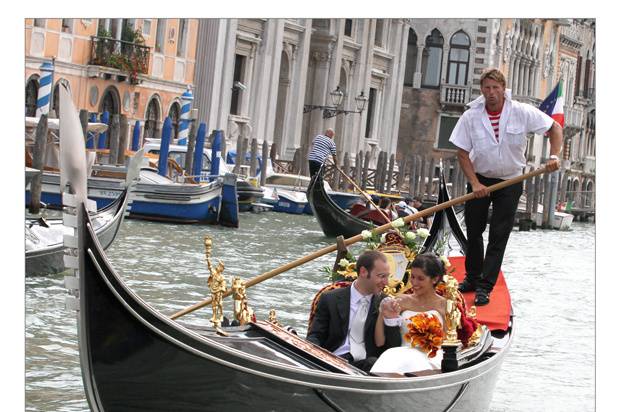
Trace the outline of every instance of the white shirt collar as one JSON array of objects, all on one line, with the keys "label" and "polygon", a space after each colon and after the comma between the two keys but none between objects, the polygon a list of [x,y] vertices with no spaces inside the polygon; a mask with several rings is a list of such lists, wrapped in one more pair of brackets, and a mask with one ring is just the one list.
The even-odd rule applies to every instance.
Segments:
[{"label": "white shirt collar", "polygon": [[356,279],[351,286],[351,303],[353,303],[357,304],[361,299],[366,298],[369,303],[372,295],[363,295],[357,290],[356,285]]},{"label": "white shirt collar", "polygon": [[[479,108],[484,109],[485,107],[485,98],[482,94],[474,100],[470,102],[467,104],[471,109],[475,108]],[[512,93],[511,89],[505,89],[505,99],[506,103],[512,101]]]}]

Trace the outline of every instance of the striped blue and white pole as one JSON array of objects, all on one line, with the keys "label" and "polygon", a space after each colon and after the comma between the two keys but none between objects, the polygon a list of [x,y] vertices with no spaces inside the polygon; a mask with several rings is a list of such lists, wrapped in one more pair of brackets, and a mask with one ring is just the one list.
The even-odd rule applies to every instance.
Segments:
[{"label": "striped blue and white pole", "polygon": [[185,93],[181,94],[181,109],[179,130],[178,139],[178,144],[182,145],[186,145],[189,132],[191,107],[192,107],[193,96],[189,87],[188,87]]},{"label": "striped blue and white pole", "polygon": [[36,113],[37,118],[44,114],[48,116],[50,103],[53,80],[54,67],[53,63],[49,62],[44,62],[40,67],[41,75],[38,92],[37,106]]}]

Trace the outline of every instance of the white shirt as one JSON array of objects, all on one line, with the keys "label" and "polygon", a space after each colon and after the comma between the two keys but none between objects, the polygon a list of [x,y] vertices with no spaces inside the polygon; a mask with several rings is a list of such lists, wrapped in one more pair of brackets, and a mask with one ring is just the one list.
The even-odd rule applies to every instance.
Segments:
[{"label": "white shirt", "polygon": [[336,355],[342,355],[346,353],[350,352],[350,330],[352,321],[357,311],[361,299],[368,299],[368,303],[371,303],[372,294],[364,296],[356,289],[356,280],[350,287],[351,292],[348,328],[346,338],[343,344],[333,352]]},{"label": "white shirt", "polygon": [[552,118],[533,106],[511,100],[511,90],[505,90],[505,100],[501,114],[499,128],[499,141],[497,141],[485,108],[485,99],[483,95],[468,104],[470,108],[459,119],[451,135],[449,141],[461,149],[467,151],[476,173],[489,178],[509,179],[522,175],[522,170],[526,165],[525,152],[527,141],[526,134],[532,132],[539,134],[543,133],[550,129],[554,121]]}]

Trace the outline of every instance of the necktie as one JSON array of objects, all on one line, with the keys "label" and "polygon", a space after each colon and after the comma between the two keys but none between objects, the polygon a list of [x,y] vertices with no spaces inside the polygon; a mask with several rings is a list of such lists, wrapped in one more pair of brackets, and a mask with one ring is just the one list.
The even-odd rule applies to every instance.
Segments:
[{"label": "necktie", "polygon": [[364,341],[364,328],[369,306],[369,297],[364,297],[359,300],[357,310],[354,317],[351,322],[350,337],[350,353],[356,361],[361,360],[366,358],[366,353]]}]

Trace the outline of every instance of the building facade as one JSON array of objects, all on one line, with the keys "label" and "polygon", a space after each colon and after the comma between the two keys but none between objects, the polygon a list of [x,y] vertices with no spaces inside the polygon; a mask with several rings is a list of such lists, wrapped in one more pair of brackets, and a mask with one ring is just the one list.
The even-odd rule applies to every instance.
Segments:
[{"label": "building facade", "polygon": [[[57,89],[59,83],[67,83],[77,108],[100,114],[106,111],[112,114],[125,115],[131,125],[141,120],[144,137],[159,137],[164,118],[171,117],[177,133],[181,106],[180,96],[194,80],[198,19],[25,19],[25,47],[26,115],[34,116],[36,105],[41,63],[54,59],[53,92]],[[57,113],[57,99],[52,97],[51,109]]]},{"label": "building facade", "polygon": [[562,177],[559,197],[563,201],[571,201],[579,207],[587,208],[595,206],[595,117],[595,73],[596,69],[595,50],[595,21],[591,19],[574,19],[571,24],[562,26],[559,33],[559,64],[558,69],[559,75],[566,85],[565,96],[565,120],[563,156],[564,160],[564,172]]},{"label": "building facade", "polygon": [[[356,153],[360,150],[396,152],[407,34],[409,22],[403,19],[209,19],[200,21],[199,27],[195,99],[200,121],[206,121],[210,129],[225,130],[229,146],[235,145],[238,138],[249,138],[276,143],[279,156],[290,161],[298,147],[306,153],[314,136],[329,127],[335,128],[338,152]],[[342,92],[342,102],[337,106],[330,100],[338,90]],[[316,106],[331,107],[330,111]]]},{"label": "building facade", "polygon": [[[583,206],[592,206],[595,181],[595,21],[591,19],[411,19],[406,56],[406,72],[403,91],[397,156],[401,158],[414,154],[437,159],[455,156],[456,149],[448,140],[451,132],[467,103],[480,95],[480,75],[485,68],[496,67],[505,74],[514,99],[537,107],[561,80],[563,86],[565,121],[560,201],[582,199]],[[548,139],[541,135],[530,134],[527,149],[527,159],[530,167],[537,167],[544,162],[549,153]]]},{"label": "building facade", "polygon": [[[182,93],[191,85],[198,121],[207,123],[207,130],[223,129],[229,150],[236,147],[238,139],[247,138],[276,144],[278,157],[291,161],[298,148],[305,156],[315,135],[333,127],[339,154],[371,151],[373,166],[380,150],[400,161],[411,155],[438,158],[454,157],[456,149],[447,139],[467,104],[480,95],[479,77],[487,66],[503,70],[514,99],[537,106],[562,79],[565,102],[564,157],[560,197],[564,200],[594,192],[595,180],[595,21],[591,19],[26,19],[25,79],[27,116],[35,114],[40,64],[54,58],[54,85],[68,83],[77,107],[93,113],[107,112],[125,115],[131,124],[142,120],[146,137],[159,137],[163,120],[169,116],[178,129]],[[531,167],[539,166],[548,154],[547,139],[540,135],[530,135],[526,156]]]}]

